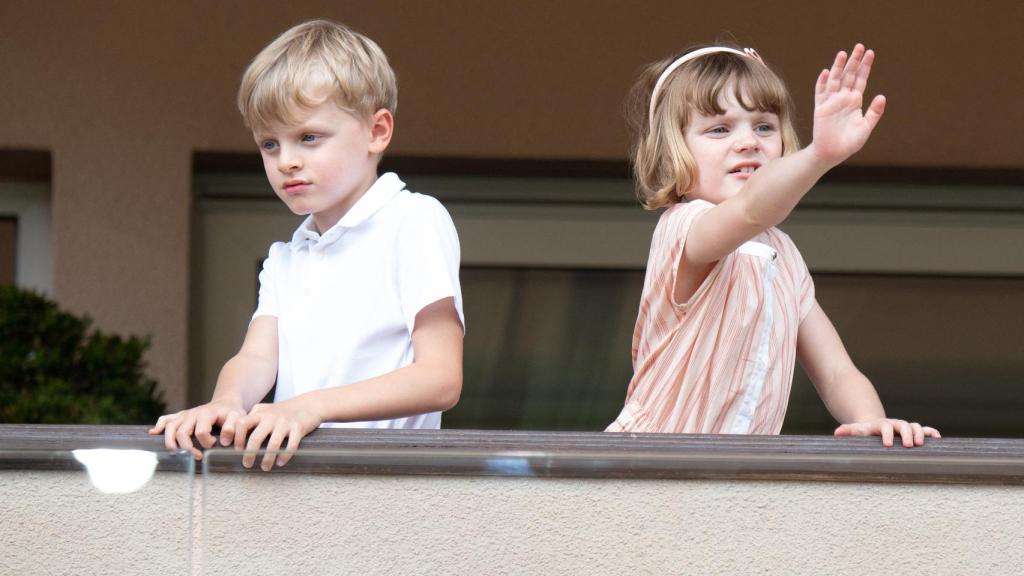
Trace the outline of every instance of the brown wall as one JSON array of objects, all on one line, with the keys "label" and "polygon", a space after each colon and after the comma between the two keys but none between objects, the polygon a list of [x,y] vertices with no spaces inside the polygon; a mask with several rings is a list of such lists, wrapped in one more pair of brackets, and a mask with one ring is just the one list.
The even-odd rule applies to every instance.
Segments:
[{"label": "brown wall", "polygon": [[390,56],[401,83],[398,129],[391,153],[403,155],[622,159],[628,146],[621,117],[622,100],[638,66],[693,43],[731,37],[753,46],[791,82],[806,135],[813,79],[835,51],[862,39],[880,53],[871,88],[890,97],[888,115],[855,164],[1020,169],[1024,164],[1024,115],[1017,100],[1024,87],[1018,40],[1024,5],[1016,1],[866,2],[847,4],[800,2],[630,2],[566,1],[184,2],[47,2],[5,0],[0,6],[0,148],[51,150],[55,295],[69,308],[90,313],[104,329],[154,334],[151,372],[163,385],[172,408],[185,403],[190,269],[191,157],[194,151],[247,151],[253,147],[232,106],[236,83],[245,65],[264,43],[290,25],[317,15],[341,20],[375,38]]}]

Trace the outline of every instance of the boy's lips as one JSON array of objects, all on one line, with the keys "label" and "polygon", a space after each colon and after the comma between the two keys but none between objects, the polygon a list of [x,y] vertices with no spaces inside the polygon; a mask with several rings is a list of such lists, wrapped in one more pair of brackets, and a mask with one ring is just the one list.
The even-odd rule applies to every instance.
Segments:
[{"label": "boy's lips", "polygon": [[285,193],[289,195],[296,195],[301,193],[307,189],[309,185],[309,182],[301,180],[289,180],[284,183],[283,188]]}]

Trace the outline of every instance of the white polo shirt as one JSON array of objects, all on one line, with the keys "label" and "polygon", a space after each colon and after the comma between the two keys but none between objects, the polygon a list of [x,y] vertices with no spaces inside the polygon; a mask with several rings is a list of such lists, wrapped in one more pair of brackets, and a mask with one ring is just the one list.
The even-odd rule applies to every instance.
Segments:
[{"label": "white polo shirt", "polygon": [[[459,277],[460,246],[452,220],[442,204],[432,197],[409,192],[395,173],[383,174],[334,227],[318,235],[311,216],[304,221],[288,243],[274,242],[260,274],[259,304],[253,318],[266,314],[278,318],[278,371],[275,401],[283,401],[306,392],[358,382],[399,369],[414,362],[411,336],[417,313],[427,305],[452,296],[460,321],[464,323]],[[323,424],[332,427],[439,429],[440,411],[403,418],[377,421]]]}]

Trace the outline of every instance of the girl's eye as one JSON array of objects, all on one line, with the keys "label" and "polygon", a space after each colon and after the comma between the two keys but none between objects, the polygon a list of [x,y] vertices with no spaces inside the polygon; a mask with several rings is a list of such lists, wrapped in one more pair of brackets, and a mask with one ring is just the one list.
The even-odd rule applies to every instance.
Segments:
[{"label": "girl's eye", "polygon": [[756,130],[760,133],[771,133],[775,131],[774,125],[768,124],[761,124],[756,127]]},{"label": "girl's eye", "polygon": [[716,126],[707,130],[707,134],[724,135],[728,133],[728,129],[723,126]]},{"label": "girl's eye", "polygon": [[260,143],[261,150],[269,152],[274,150],[277,146],[276,141],[272,140],[265,140]]}]

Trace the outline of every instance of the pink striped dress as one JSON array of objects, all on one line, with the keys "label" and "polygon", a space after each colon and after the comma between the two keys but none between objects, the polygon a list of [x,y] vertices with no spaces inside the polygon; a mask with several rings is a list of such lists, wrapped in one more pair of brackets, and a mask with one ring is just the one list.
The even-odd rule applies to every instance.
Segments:
[{"label": "pink striped dress", "polygon": [[699,200],[673,206],[662,214],[653,237],[640,307],[634,333],[632,354],[634,371],[622,412],[606,431],[690,433],[777,434],[781,430],[793,377],[799,324],[814,306],[814,285],[798,249],[786,234],[772,227],[719,261],[687,303],[673,302],[675,276],[692,221],[714,204]]}]

